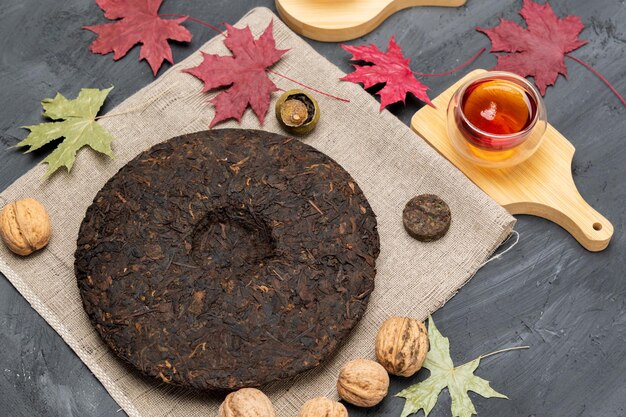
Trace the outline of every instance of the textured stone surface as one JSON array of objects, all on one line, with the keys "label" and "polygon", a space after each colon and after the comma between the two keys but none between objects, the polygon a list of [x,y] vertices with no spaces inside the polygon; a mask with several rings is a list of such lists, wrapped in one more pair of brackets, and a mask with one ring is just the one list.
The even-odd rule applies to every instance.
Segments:
[{"label": "textured stone surface", "polygon": [[[623,232],[626,219],[626,176],[624,136],[626,129],[626,111],[595,76],[568,59],[569,80],[560,79],[546,94],[549,120],[577,147],[573,175],[583,196],[615,224],[616,233],[608,250],[594,255],[584,250],[564,231],[550,222],[528,216],[520,216],[516,227],[522,236],[519,244],[501,259],[486,265],[435,317],[441,330],[451,341],[453,358],[460,363],[503,346],[529,344],[533,349],[485,359],[478,372],[511,400],[488,400],[472,395],[481,416],[617,417],[626,414],[626,376],[618,365],[626,355],[626,262],[626,236]],[[87,48],[94,36],[79,27],[105,21],[94,1],[72,0],[56,2],[0,0],[0,97],[5,105],[0,115],[0,190],[7,186],[45,156],[50,148],[27,155],[9,148],[27,135],[19,126],[41,122],[39,101],[62,90],[67,96],[76,95],[81,87],[116,87],[105,107],[105,112],[153,80],[148,64],[138,62],[138,47],[121,60],[90,54]],[[6,279],[0,278],[0,416],[124,416],[95,378],[48,325],[28,305]],[[521,22],[517,14],[522,0],[506,2],[495,0],[469,0],[467,6],[459,9],[417,8],[397,13],[374,32],[353,43],[374,42],[383,48],[393,33],[418,72],[440,72],[459,65],[481,47],[490,47],[487,38],[473,30],[474,25],[493,27],[501,16]],[[581,34],[591,42],[573,54],[593,64],[624,94],[626,90],[626,9],[622,0],[552,0],[557,15],[580,14],[587,28]],[[165,2],[162,13],[184,13],[213,22],[234,22],[255,5],[273,6],[271,1],[220,1],[204,2]],[[191,45],[174,45],[174,57],[178,62],[215,34],[209,29],[191,22],[187,24],[195,36]],[[403,400],[390,397],[368,412],[350,408],[350,416],[399,416]],[[345,71],[350,70],[347,53],[336,45],[313,42],[315,48]],[[421,104],[409,97],[406,108],[395,104],[391,109],[406,124]],[[433,97],[463,74],[427,79]],[[445,393],[430,416],[449,416],[449,397]],[[426,376],[421,372],[410,381],[392,377],[391,394]],[[471,68],[492,68],[496,58],[485,53]]]}]

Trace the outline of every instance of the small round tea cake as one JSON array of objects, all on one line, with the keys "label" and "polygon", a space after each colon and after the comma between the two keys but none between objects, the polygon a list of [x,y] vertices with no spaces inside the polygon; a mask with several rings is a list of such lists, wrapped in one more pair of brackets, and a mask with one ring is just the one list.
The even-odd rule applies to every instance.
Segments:
[{"label": "small round tea cake", "polygon": [[80,229],[75,257],[75,270],[84,306],[94,326],[113,351],[143,372],[169,383],[203,389],[232,389],[255,386],[294,375],[315,366],[336,349],[364,313],[374,282],[379,243],[375,215],[358,185],[342,167],[326,155],[293,138],[254,130],[220,129],[177,137],[156,145],[133,159],[105,184],[88,209]]},{"label": "small round tea cake", "polygon": [[406,230],[413,238],[424,242],[428,242],[437,240],[444,236],[447,232],[451,223],[451,214],[450,209],[446,202],[436,195],[430,194],[422,194],[411,199],[406,205],[403,211],[403,223]]}]

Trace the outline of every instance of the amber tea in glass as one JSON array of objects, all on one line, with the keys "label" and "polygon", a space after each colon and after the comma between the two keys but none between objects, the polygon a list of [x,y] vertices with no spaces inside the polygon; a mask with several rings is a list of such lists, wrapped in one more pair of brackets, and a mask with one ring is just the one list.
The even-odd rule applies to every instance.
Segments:
[{"label": "amber tea in glass", "polygon": [[451,139],[457,151],[463,156],[479,165],[495,168],[509,167],[521,162],[527,158],[538,148],[547,124],[544,105],[538,92],[527,80],[512,73],[500,72],[487,72],[468,82],[455,93],[448,110],[448,128]]}]

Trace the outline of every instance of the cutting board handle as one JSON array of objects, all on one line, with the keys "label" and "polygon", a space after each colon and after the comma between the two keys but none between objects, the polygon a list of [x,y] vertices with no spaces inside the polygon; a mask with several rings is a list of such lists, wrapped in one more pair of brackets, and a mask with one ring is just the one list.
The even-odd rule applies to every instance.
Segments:
[{"label": "cutting board handle", "polygon": [[602,215],[587,203],[580,194],[574,181],[571,170],[575,149],[555,128],[549,125],[546,140],[551,140],[558,138],[563,144],[560,148],[558,156],[553,154],[551,170],[551,174],[535,180],[539,186],[525,201],[512,202],[504,205],[511,214],[529,214],[539,216],[555,222],[567,231],[587,250],[595,252],[603,250],[608,246],[614,231],[613,225]]},{"label": "cutting board handle", "polygon": [[603,251],[608,245],[614,232],[613,226],[608,220],[585,201],[577,190],[571,175],[568,182],[572,185],[555,191],[554,197],[549,203],[537,201],[527,201],[508,204],[504,206],[512,214],[528,214],[538,216],[552,221],[566,230],[586,249],[593,252]]}]

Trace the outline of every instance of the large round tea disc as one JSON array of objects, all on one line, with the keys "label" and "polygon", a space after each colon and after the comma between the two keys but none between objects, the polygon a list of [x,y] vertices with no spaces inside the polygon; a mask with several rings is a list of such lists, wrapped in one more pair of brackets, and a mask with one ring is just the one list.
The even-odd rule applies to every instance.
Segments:
[{"label": "large round tea disc", "polygon": [[298,140],[261,131],[226,129],[202,132],[173,138],[140,154],[108,181],[89,208],[80,229],[74,267],[85,309],[98,332],[115,352],[143,372],[166,382],[203,389],[231,389],[262,384],[291,376],[318,365],[344,339],[363,314],[374,286],[375,262],[380,250],[375,216],[362,191],[348,173],[332,159]]}]

